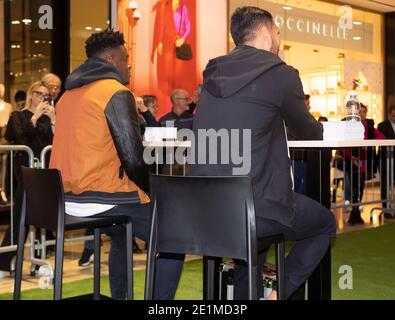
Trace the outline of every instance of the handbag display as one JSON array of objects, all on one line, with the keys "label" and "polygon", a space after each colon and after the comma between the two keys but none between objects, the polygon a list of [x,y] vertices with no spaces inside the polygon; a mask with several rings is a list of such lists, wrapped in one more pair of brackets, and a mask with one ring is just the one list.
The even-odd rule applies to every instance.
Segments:
[{"label": "handbag display", "polygon": [[[192,46],[185,42],[184,43],[181,47],[175,47],[176,51],[176,58],[180,60],[185,60],[185,61],[193,59]],[[183,7],[181,10],[181,17],[180,21],[179,30],[181,29],[181,25],[183,18]],[[180,34],[177,35],[180,36]]]},{"label": "handbag display", "polygon": [[176,55],[177,59],[184,60],[191,60],[193,56],[192,51],[192,49],[190,45],[186,43],[185,43],[180,47],[176,47]]}]

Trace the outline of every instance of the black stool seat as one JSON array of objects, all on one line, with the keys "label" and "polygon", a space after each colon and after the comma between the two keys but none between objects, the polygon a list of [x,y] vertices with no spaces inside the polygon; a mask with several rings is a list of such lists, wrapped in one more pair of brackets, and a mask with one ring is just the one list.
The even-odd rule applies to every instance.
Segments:
[{"label": "black stool seat", "polygon": [[62,287],[64,244],[64,232],[67,230],[72,230],[89,228],[94,229],[94,290],[93,295],[87,295],[80,297],[73,297],[69,299],[88,299],[92,298],[96,300],[103,299],[103,297],[100,293],[100,244],[101,228],[117,225],[125,225],[126,229],[126,259],[127,281],[127,300],[133,300],[133,258],[132,245],[133,239],[131,218],[127,216],[95,217],[76,217],[65,214],[65,200],[62,180],[60,171],[55,169],[35,169],[22,167],[23,184],[24,192],[19,232],[16,266],[16,274],[14,288],[14,299],[19,300],[21,296],[21,289],[24,243],[28,225],[49,230],[56,231],[56,243],[54,277],[54,299],[59,301],[62,297]]},{"label": "black stool seat", "polygon": [[126,216],[122,216],[100,217],[77,217],[65,214],[65,231],[76,230],[78,229],[89,228],[93,229],[98,228],[108,227],[108,226],[124,224],[129,222],[130,218]]},{"label": "black stool seat", "polygon": [[251,181],[250,177],[245,176],[221,177],[189,177],[152,175],[150,182],[152,216],[146,274],[145,299],[153,300],[154,279],[156,260],[156,254],[161,252],[181,254],[190,254],[202,256],[208,261],[204,268],[206,276],[204,280],[207,288],[206,300],[215,299],[213,278],[216,271],[215,262],[216,258],[230,258],[246,261],[248,268],[249,299],[257,300],[258,264],[258,250],[259,246],[267,247],[272,244],[276,244],[276,260],[278,287],[278,298],[282,300],[285,296],[284,247],[283,235],[279,234],[257,239],[255,209]]}]

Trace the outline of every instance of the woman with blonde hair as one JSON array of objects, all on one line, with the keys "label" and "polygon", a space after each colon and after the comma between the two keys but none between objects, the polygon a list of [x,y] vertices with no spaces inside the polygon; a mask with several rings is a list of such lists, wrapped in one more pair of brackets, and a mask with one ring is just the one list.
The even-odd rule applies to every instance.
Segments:
[{"label": "woman with blonde hair", "polygon": [[[41,151],[45,147],[52,144],[55,121],[55,109],[50,104],[51,99],[49,90],[40,80],[32,84],[27,93],[26,104],[24,109],[20,111],[14,111],[11,115],[6,129],[5,137],[10,144],[17,145],[25,145],[30,147],[33,151],[35,157],[40,158]],[[28,166],[29,162],[26,152],[14,152],[14,176],[16,180],[16,192],[14,210],[14,230],[13,234],[14,236],[13,243],[16,243],[18,238],[18,231],[23,192],[22,184],[21,165]],[[0,253],[0,270],[13,272],[12,262],[16,252]],[[9,227],[3,240],[2,246],[10,245],[11,231]]]}]

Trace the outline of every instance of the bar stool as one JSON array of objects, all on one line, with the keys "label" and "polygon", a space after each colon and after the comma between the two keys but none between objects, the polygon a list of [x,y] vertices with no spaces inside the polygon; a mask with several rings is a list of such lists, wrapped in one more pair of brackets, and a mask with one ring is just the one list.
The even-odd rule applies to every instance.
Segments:
[{"label": "bar stool", "polygon": [[[153,286],[156,258],[156,254],[161,252],[181,254],[190,254],[208,257],[207,275],[209,279],[213,278],[213,272],[220,272],[213,268],[215,257],[224,257],[243,260],[248,264],[249,300],[257,299],[257,287],[258,267],[257,262],[258,242],[256,231],[255,213],[251,181],[249,177],[189,177],[152,175],[151,180],[151,205],[152,217],[147,261],[145,299],[151,300],[153,296]],[[280,234],[258,240],[267,244],[276,243],[276,249],[278,292],[279,299],[285,299],[284,262],[284,244],[283,235]],[[208,295],[208,299],[213,299],[214,295],[212,291]]]},{"label": "bar stool", "polygon": [[27,227],[32,226],[49,230],[56,231],[56,245],[54,279],[54,300],[60,300],[62,296],[62,283],[63,267],[64,245],[64,232],[67,231],[88,228],[94,229],[94,291],[93,295],[74,297],[72,299],[88,299],[92,298],[96,300],[108,298],[100,295],[100,228],[122,225],[126,225],[127,261],[127,300],[133,300],[133,268],[132,241],[132,222],[130,218],[126,216],[93,218],[82,218],[70,216],[65,213],[65,205],[63,185],[60,171],[56,169],[34,169],[22,167],[24,193],[19,231],[16,267],[16,274],[14,288],[14,300],[19,300],[21,296],[21,288],[24,244]]}]

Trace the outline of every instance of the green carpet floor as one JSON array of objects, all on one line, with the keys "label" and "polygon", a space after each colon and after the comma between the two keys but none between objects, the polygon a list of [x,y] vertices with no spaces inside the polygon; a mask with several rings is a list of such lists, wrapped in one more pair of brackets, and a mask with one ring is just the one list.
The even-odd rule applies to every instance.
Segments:
[{"label": "green carpet floor", "polygon": [[[337,236],[332,248],[332,299],[337,300],[395,300],[395,223],[378,228],[341,234]],[[186,262],[180,284],[177,292],[176,299],[194,299],[198,300],[202,298],[202,260]],[[63,298],[85,294],[92,292],[93,283],[91,279],[87,279],[66,284],[63,287]],[[339,268],[344,265],[351,266],[353,273],[353,289],[340,290],[339,282],[343,274],[339,274]],[[46,290],[34,289],[23,292],[22,298],[30,300],[52,299],[52,290]],[[145,270],[135,272],[135,299],[143,299]],[[109,295],[108,277],[102,277],[102,293]],[[11,294],[0,295],[0,300],[13,299]],[[269,255],[269,261],[273,261],[273,251]]]}]

